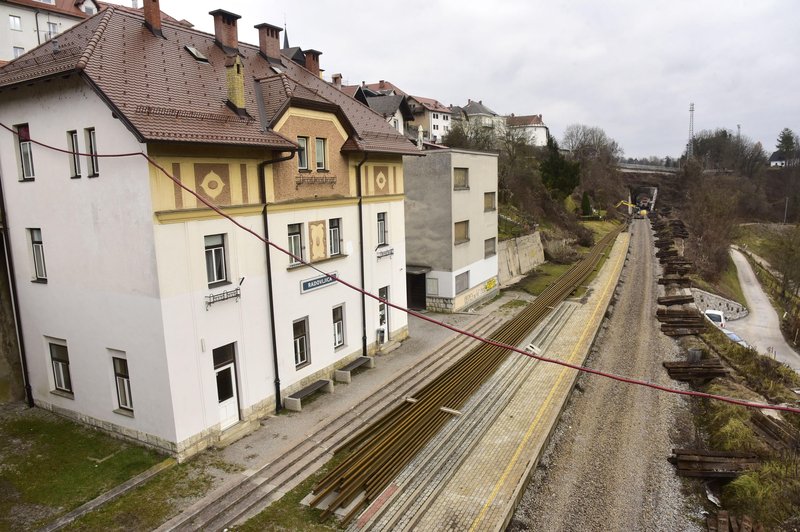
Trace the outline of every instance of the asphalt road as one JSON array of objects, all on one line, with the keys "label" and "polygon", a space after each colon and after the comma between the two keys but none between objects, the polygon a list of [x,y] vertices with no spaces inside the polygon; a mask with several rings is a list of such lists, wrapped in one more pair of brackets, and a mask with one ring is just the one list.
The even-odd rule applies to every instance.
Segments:
[{"label": "asphalt road", "polygon": [[736,333],[749,344],[757,349],[759,353],[772,356],[768,348],[774,349],[774,357],[779,361],[785,363],[797,371],[800,371],[800,356],[785,340],[780,330],[778,315],[760,285],[750,265],[742,253],[732,248],[730,252],[737,269],[738,276],[746,301],[749,313],[746,317],[735,321],[729,321],[726,328]]}]

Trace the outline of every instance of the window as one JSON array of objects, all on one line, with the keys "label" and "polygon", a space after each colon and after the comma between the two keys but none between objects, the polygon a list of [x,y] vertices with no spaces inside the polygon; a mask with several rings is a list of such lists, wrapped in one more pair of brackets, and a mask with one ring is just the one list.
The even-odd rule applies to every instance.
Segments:
[{"label": "window", "polygon": [[299,146],[297,154],[298,158],[298,170],[308,170],[308,160],[307,156],[308,138],[306,137],[298,137],[297,141]]},{"label": "window", "polygon": [[48,30],[46,36],[45,36],[47,40],[48,40],[54,37],[58,34],[58,24],[53,22],[48,22],[47,24]]},{"label": "window", "polygon": [[296,370],[310,363],[309,359],[307,331],[307,318],[304,318],[293,323],[294,354],[295,360]]},{"label": "window", "polygon": [[209,287],[216,286],[224,283],[228,280],[227,276],[225,254],[225,236],[222,234],[205,236],[205,257],[208,283]]},{"label": "window", "polygon": [[66,345],[58,344],[50,342],[49,345],[50,354],[52,365],[55,389],[61,391],[69,393],[73,393],[69,368],[69,362],[68,351]]},{"label": "window", "polygon": [[133,407],[129,373],[126,359],[116,357],[112,357],[116,386],[118,404],[120,409],[132,411]]},{"label": "window", "polygon": [[378,245],[386,245],[387,241],[386,212],[377,213],[377,229]]},{"label": "window", "polygon": [[488,192],[484,194],[484,211],[487,212],[496,210],[496,192]]},{"label": "window", "polygon": [[317,138],[316,141],[315,151],[316,163],[316,170],[324,170],[327,168],[326,161],[326,139],[321,138]]},{"label": "window", "polygon": [[89,177],[96,177],[99,173],[99,162],[97,154],[96,137],[94,128],[89,128],[85,130],[87,152],[89,153],[88,162]]},{"label": "window", "polygon": [[437,113],[433,113],[432,115],[433,119],[437,119],[439,118],[439,114]]},{"label": "window", "polygon": [[456,295],[465,291],[469,288],[469,271],[460,274],[455,277],[455,287]]},{"label": "window", "polygon": [[29,124],[21,124],[14,127],[16,128],[17,134],[21,166],[23,180],[34,178],[34,167],[32,153],[32,144],[30,140]]},{"label": "window", "polygon": [[344,313],[343,306],[336,306],[332,311],[333,328],[334,338],[334,347],[337,348],[343,346],[345,342],[344,339],[344,326],[343,315]]},{"label": "window", "polygon": [[78,135],[77,131],[67,131],[68,148],[71,153],[69,154],[70,162],[70,170],[72,179],[81,177],[81,169],[79,151]]},{"label": "window", "polygon": [[288,227],[288,250],[293,256],[289,257],[290,265],[296,265],[300,264],[303,257],[302,238],[302,224],[290,224]]},{"label": "window", "polygon": [[42,238],[41,229],[37,228],[28,229],[30,238],[33,258],[34,272],[33,280],[36,282],[47,282],[47,278],[45,261]]},{"label": "window", "polygon": [[485,240],[484,245],[485,258],[488,258],[492,256],[496,255],[496,238],[490,238]]},{"label": "window", "polygon": [[443,114],[443,119],[444,121],[448,121],[450,118],[450,116],[446,114]]},{"label": "window", "polygon": [[469,188],[469,172],[468,168],[454,168],[454,190],[461,190]]},{"label": "window", "polygon": [[462,221],[454,223],[454,242],[456,245],[459,244],[464,243],[469,241],[469,221]]},{"label": "window", "polygon": [[9,26],[11,30],[22,31],[21,18],[20,16],[13,15],[9,15]]},{"label": "window", "polygon": [[341,254],[341,218],[331,219],[329,221],[328,233],[329,256],[336,256]]},{"label": "window", "polygon": [[25,51],[23,47],[15,47],[17,46],[13,47],[13,58],[16,59],[23,55]]}]

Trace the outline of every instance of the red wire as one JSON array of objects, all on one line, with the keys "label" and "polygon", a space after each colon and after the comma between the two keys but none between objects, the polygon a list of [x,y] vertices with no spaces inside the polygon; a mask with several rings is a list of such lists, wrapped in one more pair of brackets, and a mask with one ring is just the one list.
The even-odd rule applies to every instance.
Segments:
[{"label": "red wire", "polygon": [[[100,155],[79,153],[54,147],[37,141],[30,141],[45,148],[68,154],[103,157],[119,157],[141,156],[181,188],[187,191],[202,203],[239,228],[263,242],[299,262],[355,291],[407,314],[486,344],[505,349],[544,362],[558,365],[582,372],[600,376],[617,381],[678,395],[716,400],[749,408],[766,409],[800,414],[800,408],[781,405],[773,405],[753,402],[702,392],[672,388],[641,380],[618,375],[527,352],[519,348],[479,336],[468,331],[463,330],[383,299],[311,264],[238,222],[217,206],[183,184],[149,156],[142,152]],[[16,135],[17,132],[0,122],[0,126]]]}]

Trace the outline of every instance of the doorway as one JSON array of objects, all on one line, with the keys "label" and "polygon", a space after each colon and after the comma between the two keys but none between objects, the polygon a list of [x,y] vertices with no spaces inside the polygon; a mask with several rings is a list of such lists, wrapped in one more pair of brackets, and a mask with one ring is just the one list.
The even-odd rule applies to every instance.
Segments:
[{"label": "doorway", "polygon": [[231,343],[213,350],[213,358],[219,409],[220,426],[223,431],[239,421],[239,411],[236,376],[235,353],[235,343]]},{"label": "doorway", "polygon": [[[388,341],[390,328],[389,327],[389,308],[387,304],[382,301],[379,304],[379,329],[382,333],[378,332],[382,337],[378,339],[378,343],[383,343]],[[389,287],[387,286],[379,289],[378,295],[381,300],[388,301],[389,295]]]}]

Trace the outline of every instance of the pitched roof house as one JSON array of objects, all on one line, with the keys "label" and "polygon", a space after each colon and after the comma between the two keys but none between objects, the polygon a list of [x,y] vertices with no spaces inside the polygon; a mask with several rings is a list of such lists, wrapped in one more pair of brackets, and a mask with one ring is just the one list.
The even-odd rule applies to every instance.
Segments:
[{"label": "pitched roof house", "polygon": [[[281,52],[278,27],[259,23],[259,47],[238,42],[238,15],[222,10],[212,11],[216,30],[212,36],[161,16],[157,1],[147,1],[143,11],[111,6],[0,69],[0,174],[7,218],[3,236],[13,265],[30,402],[184,458],[236,432],[254,429],[258,418],[283,405],[286,396],[332,374],[339,367],[407,335],[406,316],[337,282],[344,279],[389,301],[405,302],[405,276],[403,155],[418,151],[379,114],[320,79],[319,51],[306,49],[289,57]],[[264,246],[251,232],[291,253]],[[239,226],[207,206],[214,203]]]},{"label": "pitched roof house", "polygon": [[506,126],[511,129],[519,131],[525,134],[531,144],[535,146],[545,146],[547,143],[547,138],[549,134],[549,129],[543,122],[541,114],[537,115],[524,115],[516,116],[512,113],[511,115],[506,117]]}]

